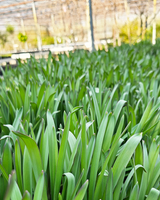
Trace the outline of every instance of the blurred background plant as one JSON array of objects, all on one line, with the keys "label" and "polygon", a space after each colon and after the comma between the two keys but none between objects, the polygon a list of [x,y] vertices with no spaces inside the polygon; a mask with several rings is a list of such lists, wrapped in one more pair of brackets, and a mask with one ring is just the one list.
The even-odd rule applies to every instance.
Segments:
[{"label": "blurred background plant", "polygon": [[27,35],[25,35],[21,33],[19,33],[18,36],[19,41],[23,43],[25,43],[27,40],[28,39]]},{"label": "blurred background plant", "polygon": [[7,41],[7,34],[5,33],[0,33],[0,43],[2,46],[4,48]]}]

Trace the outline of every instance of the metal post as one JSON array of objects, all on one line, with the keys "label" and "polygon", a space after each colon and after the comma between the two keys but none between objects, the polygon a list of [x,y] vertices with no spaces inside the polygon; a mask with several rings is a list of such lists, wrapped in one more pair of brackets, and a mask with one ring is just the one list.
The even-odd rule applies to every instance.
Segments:
[{"label": "metal post", "polygon": [[156,42],[156,22],[155,18],[156,12],[156,0],[154,0],[154,18],[153,27],[152,40],[152,41],[153,46]]},{"label": "metal post", "polygon": [[91,44],[92,42],[91,50],[94,51],[95,50],[94,39],[93,25],[92,11],[92,2],[93,1],[89,0],[89,11],[90,19],[90,23],[91,37]]},{"label": "metal post", "polygon": [[33,15],[36,28],[37,36],[37,41],[38,45],[37,43],[38,47],[38,50],[41,51],[42,49],[41,45],[42,47],[42,45],[40,33],[40,28],[37,22],[37,18],[36,13],[35,4],[33,0],[32,7]]}]

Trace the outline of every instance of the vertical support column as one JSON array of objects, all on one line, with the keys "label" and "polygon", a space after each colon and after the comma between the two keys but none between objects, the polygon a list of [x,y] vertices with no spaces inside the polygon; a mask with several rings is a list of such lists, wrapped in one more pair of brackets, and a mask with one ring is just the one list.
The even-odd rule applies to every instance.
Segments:
[{"label": "vertical support column", "polygon": [[93,1],[89,0],[89,9],[90,19],[90,23],[91,35],[92,49],[90,50],[94,51],[95,50],[94,39],[93,25],[92,11],[92,2]]},{"label": "vertical support column", "polygon": [[[24,22],[22,18],[21,19],[21,25],[23,34],[26,35],[25,31]],[[28,44],[29,43],[25,42],[25,48],[28,52]]]},{"label": "vertical support column", "polygon": [[52,14],[51,16],[52,28],[54,39],[54,44],[58,45],[57,44],[57,39],[55,35],[54,34],[54,29],[55,31],[54,25],[55,27],[54,22],[54,15]]},{"label": "vertical support column", "polygon": [[[118,23],[117,23],[117,30],[118,30],[118,46],[121,46],[120,28],[119,30]],[[121,2],[120,1],[118,5],[119,5],[119,12],[121,13],[121,12],[124,12],[122,11]],[[118,18],[119,16],[117,16],[117,19],[116,20],[118,21]],[[118,15],[118,14],[117,14]]]},{"label": "vertical support column", "polygon": [[138,18],[138,36],[140,40],[141,32],[141,13]]},{"label": "vertical support column", "polygon": [[[117,43],[117,29],[116,25],[117,21],[116,23],[116,17],[115,12],[116,14],[115,9],[114,7],[114,11],[113,16],[114,14],[113,18],[114,22],[112,23],[114,23],[113,28],[113,47],[116,47]],[[114,6],[115,8],[115,5]]]},{"label": "vertical support column", "polygon": [[37,22],[37,17],[36,13],[35,4],[33,0],[32,7],[33,15],[36,29],[37,35],[37,42],[38,50],[41,51],[42,49],[41,45],[42,47],[42,45],[40,33],[40,28]]},{"label": "vertical support column", "polygon": [[91,0],[86,0],[87,6],[87,14],[86,12],[87,16],[87,24],[88,26],[86,27],[90,27],[88,29],[88,37],[90,43],[91,41],[91,51],[94,51],[95,49],[94,40],[93,25],[92,10],[92,4]]},{"label": "vertical support column", "polygon": [[154,3],[153,7],[154,5],[154,19],[153,26],[152,39],[152,43],[153,45],[156,44],[156,22],[155,18],[156,12],[156,0],[154,0],[153,4]]},{"label": "vertical support column", "polygon": [[125,0],[125,7],[127,18],[127,25],[128,33],[128,37],[129,43],[131,43],[131,39],[130,28],[130,22],[129,15],[130,13],[127,0]]},{"label": "vertical support column", "polygon": [[142,39],[145,39],[145,35],[146,29],[145,31],[146,25],[146,20],[145,15],[143,15],[142,22],[143,22],[142,29]]},{"label": "vertical support column", "polygon": [[91,43],[91,39],[90,35],[91,37],[90,23],[89,10],[89,0],[86,0],[86,27],[87,35],[87,39],[89,43],[90,45]]},{"label": "vertical support column", "polygon": [[114,45],[115,47],[117,44],[118,41],[118,45],[119,47],[121,44],[121,40],[118,26],[118,15],[115,11],[114,14],[114,25],[115,23],[114,29],[115,33],[113,34],[115,34]]}]

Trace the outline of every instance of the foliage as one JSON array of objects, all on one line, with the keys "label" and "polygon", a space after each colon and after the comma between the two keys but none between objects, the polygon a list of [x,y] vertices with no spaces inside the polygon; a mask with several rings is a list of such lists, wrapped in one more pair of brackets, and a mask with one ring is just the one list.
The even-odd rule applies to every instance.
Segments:
[{"label": "foliage", "polygon": [[128,28],[130,29],[130,38],[131,36],[132,41],[136,41],[139,37],[138,38],[139,34],[138,36],[139,32],[138,34],[138,27],[139,23],[138,25],[138,20],[133,20],[135,21],[130,22],[129,27],[128,26],[128,24],[123,25],[120,29],[120,35],[122,42],[129,43],[128,32]]},{"label": "foliage", "polygon": [[[126,24],[121,27],[120,28],[120,36],[123,43],[129,43],[128,32],[128,27],[130,31],[130,36],[131,42],[132,44],[138,41],[145,40],[153,41],[152,40],[152,32],[153,28],[150,23],[149,25],[148,23],[147,27],[148,25],[147,29],[145,26],[145,31],[142,26],[139,31],[139,25],[138,19],[136,19],[132,21],[129,24],[129,26]],[[160,33],[160,27],[159,23],[157,23],[156,28],[156,35],[157,33],[156,37],[159,38],[160,36],[159,31]],[[141,36],[144,34],[144,36],[144,37]],[[143,24],[141,25],[143,26]],[[144,25],[146,26],[146,24]],[[138,32],[140,31],[140,33]],[[143,34],[143,30],[144,32]]]},{"label": "foliage", "polygon": [[6,41],[7,43],[7,34],[5,33],[0,33],[0,42],[4,48]]},{"label": "foliage", "polygon": [[3,47],[5,46],[5,44],[8,40],[8,33],[12,35],[14,32],[14,27],[10,25],[9,24],[6,28],[6,32],[2,33],[0,33],[0,41]]},{"label": "foliage", "polygon": [[28,36],[21,33],[19,33],[18,36],[19,41],[25,43],[27,41],[28,37]]},{"label": "foliage", "polygon": [[45,45],[54,44],[55,42],[53,37],[49,36],[45,37],[43,37],[42,40],[43,45]]},{"label": "foliage", "polygon": [[10,35],[14,34],[14,27],[12,25],[8,25],[6,28],[6,30]]},{"label": "foliage", "polygon": [[132,199],[144,200],[159,199],[160,163],[159,155],[160,133],[159,109],[160,103],[160,71],[159,66],[160,42],[153,46],[148,42],[143,42],[133,46],[125,45],[115,48],[110,48],[108,52],[102,51],[95,51],[91,53],[83,50],[78,50],[68,55],[60,54],[56,59],[49,54],[48,60],[43,59],[37,60],[33,57],[24,63],[19,63],[16,69],[1,69],[3,74],[0,80],[0,161],[0,199],[42,199],[65,199],[69,200],[96,199],[111,199],[115,200]]}]

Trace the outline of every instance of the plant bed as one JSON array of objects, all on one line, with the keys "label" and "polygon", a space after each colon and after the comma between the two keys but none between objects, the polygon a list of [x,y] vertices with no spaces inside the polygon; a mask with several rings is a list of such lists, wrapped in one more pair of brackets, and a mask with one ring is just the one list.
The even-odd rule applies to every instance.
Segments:
[{"label": "plant bed", "polygon": [[59,55],[57,60],[49,54],[48,60],[42,59],[36,60],[33,56],[24,63],[19,63],[16,69],[2,69],[3,75],[0,79],[0,172],[0,199],[10,199],[14,200],[25,199],[38,199],[94,200],[104,199],[111,200],[142,200],[159,199],[160,163],[159,153],[160,133],[159,109],[160,103],[160,75],[159,42],[154,47],[150,43],[144,42],[132,46],[126,45],[115,48],[110,48],[108,52],[102,51],[89,52],[84,50],[78,50],[73,53]]}]

